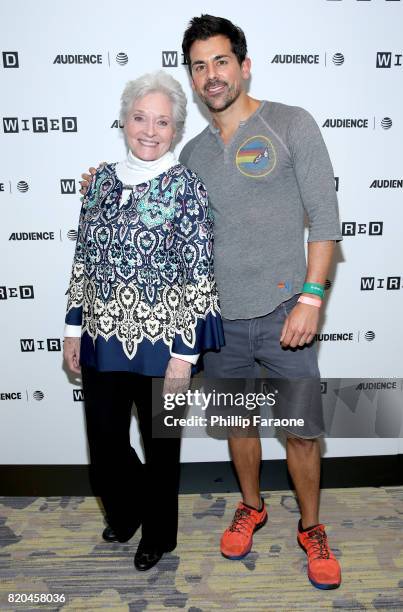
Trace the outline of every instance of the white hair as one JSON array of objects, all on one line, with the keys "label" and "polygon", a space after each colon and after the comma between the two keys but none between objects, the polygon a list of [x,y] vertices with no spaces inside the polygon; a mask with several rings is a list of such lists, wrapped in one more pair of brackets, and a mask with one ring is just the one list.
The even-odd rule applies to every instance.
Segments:
[{"label": "white hair", "polygon": [[183,130],[186,117],[186,109],[187,101],[186,96],[180,83],[170,75],[162,70],[145,74],[138,78],[127,83],[121,97],[120,119],[124,124],[134,102],[139,99],[150,93],[159,92],[168,96],[172,103],[173,111],[173,115],[176,131],[176,136],[175,140],[179,140]]}]

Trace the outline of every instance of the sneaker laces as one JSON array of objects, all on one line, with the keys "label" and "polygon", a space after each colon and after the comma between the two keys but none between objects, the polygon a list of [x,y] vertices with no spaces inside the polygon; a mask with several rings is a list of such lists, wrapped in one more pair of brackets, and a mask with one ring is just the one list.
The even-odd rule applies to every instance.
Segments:
[{"label": "sneaker laces", "polygon": [[324,530],[320,528],[316,528],[308,532],[308,543],[309,551],[316,555],[314,559],[330,559],[330,552],[327,541],[327,536]]},{"label": "sneaker laces", "polygon": [[247,533],[250,528],[253,527],[253,520],[251,516],[250,510],[244,507],[242,508],[237,508],[233,518],[232,524],[230,525],[229,530],[231,532]]}]

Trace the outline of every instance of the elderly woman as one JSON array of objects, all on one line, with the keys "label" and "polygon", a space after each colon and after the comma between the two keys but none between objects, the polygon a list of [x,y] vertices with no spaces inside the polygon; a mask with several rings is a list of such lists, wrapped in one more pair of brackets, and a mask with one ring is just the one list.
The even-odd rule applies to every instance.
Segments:
[{"label": "elderly woman", "polygon": [[[105,165],[97,171],[83,200],[77,242],[68,294],[64,354],[68,367],[76,373],[82,372],[88,440],[93,478],[104,507],[107,524],[102,536],[108,541],[128,541],[141,524],[143,533],[134,559],[137,570],[147,570],[158,562],[163,553],[176,548],[177,536],[180,439],[152,438],[151,377],[165,376],[166,386],[176,379],[187,379],[200,354],[207,349],[218,349],[224,343],[212,263],[212,225],[205,186],[195,174],[177,162],[171,150],[172,142],[180,136],[186,113],[186,97],[179,83],[163,71],[146,75],[128,83],[122,95],[121,117],[129,154],[123,162]],[[136,406],[145,455],[144,466],[130,444],[129,430],[133,400]]]}]

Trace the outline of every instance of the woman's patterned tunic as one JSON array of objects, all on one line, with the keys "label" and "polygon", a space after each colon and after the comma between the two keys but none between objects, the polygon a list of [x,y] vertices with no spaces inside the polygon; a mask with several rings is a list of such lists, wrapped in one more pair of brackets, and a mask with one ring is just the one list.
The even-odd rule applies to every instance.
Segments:
[{"label": "woman's patterned tunic", "polygon": [[152,376],[163,376],[171,353],[193,356],[208,349],[219,349],[223,344],[223,334],[212,260],[212,220],[205,187],[196,174],[179,163],[152,180],[133,186],[125,186],[117,177],[114,163],[98,169],[84,199],[80,217],[77,242],[68,294],[66,324],[82,326],[80,363],[104,371],[129,371]]}]

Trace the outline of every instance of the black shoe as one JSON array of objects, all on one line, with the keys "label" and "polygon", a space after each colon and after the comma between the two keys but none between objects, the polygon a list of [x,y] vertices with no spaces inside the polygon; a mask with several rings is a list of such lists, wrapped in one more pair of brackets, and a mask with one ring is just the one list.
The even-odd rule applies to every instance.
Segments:
[{"label": "black shoe", "polygon": [[125,543],[126,542],[132,538],[134,534],[138,527],[138,526],[132,531],[131,532],[126,534],[122,537],[122,536],[118,537],[113,528],[108,525],[109,526],[106,526],[102,534],[102,537],[105,541],[110,543],[115,542]]},{"label": "black shoe", "polygon": [[134,558],[134,562],[135,568],[139,571],[146,571],[150,569],[158,563],[164,553],[160,551],[154,550],[148,550],[139,544],[137,551]]},{"label": "black shoe", "polygon": [[104,541],[109,542],[117,542],[119,541],[114,531],[110,526],[106,526],[104,530],[103,529],[102,537]]}]

